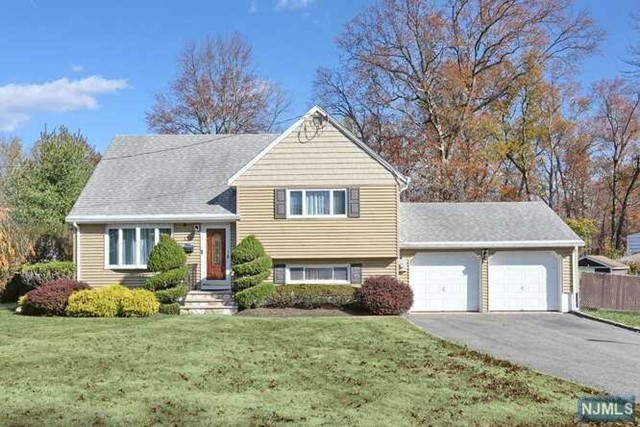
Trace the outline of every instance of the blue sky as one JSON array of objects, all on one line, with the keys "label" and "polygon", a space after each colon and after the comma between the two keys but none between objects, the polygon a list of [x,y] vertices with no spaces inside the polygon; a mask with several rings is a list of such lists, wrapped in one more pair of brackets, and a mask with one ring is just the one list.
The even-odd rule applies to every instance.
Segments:
[{"label": "blue sky", "polygon": [[[281,84],[290,94],[292,102],[288,116],[300,115],[312,104],[311,86],[317,67],[334,65],[339,57],[333,40],[340,34],[344,24],[369,2],[362,0],[325,0],[133,1],[3,0],[0,15],[0,135],[15,135],[22,138],[26,146],[31,145],[45,125],[49,128],[64,124],[73,130],[81,130],[99,151],[103,151],[115,134],[147,134],[143,113],[152,105],[154,94],[164,89],[175,73],[175,57],[186,42],[208,35],[227,34],[236,31],[245,35],[253,47],[254,57],[261,74]],[[630,43],[639,41],[640,36],[631,29],[628,18],[632,11],[640,11],[640,7],[635,0],[578,0],[575,7],[588,9],[607,33],[600,54],[582,64],[579,80],[586,85],[593,81],[618,74],[625,66],[620,60]]]}]

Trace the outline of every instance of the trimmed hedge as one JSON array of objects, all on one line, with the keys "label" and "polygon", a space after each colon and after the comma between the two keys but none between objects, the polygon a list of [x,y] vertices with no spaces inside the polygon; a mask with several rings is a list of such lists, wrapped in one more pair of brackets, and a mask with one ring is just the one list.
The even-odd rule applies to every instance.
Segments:
[{"label": "trimmed hedge", "polygon": [[133,289],[135,290],[130,290],[121,297],[118,315],[124,317],[145,317],[153,315],[159,311],[160,304],[153,293],[147,290],[141,289]]},{"label": "trimmed hedge", "polygon": [[261,307],[274,292],[276,287],[271,283],[264,283],[243,290],[235,294],[235,300],[241,309],[254,308]]},{"label": "trimmed hedge", "polygon": [[64,316],[70,294],[80,290],[89,289],[88,284],[69,279],[59,279],[59,280],[48,282],[30,291],[20,299],[21,310],[21,314],[40,316]]},{"label": "trimmed hedge", "polygon": [[346,285],[280,285],[275,287],[275,291],[267,300],[266,305],[274,307],[287,308],[287,307],[308,309],[321,308],[343,308],[353,305],[357,299],[357,288]]},{"label": "trimmed hedge", "polygon": [[248,235],[233,249],[231,256],[233,274],[232,291],[236,293],[248,288],[258,285],[265,281],[270,275],[272,264],[271,258],[267,255],[261,242],[254,235]]},{"label": "trimmed hedge", "polygon": [[179,314],[180,307],[177,301],[189,291],[184,282],[188,275],[188,270],[186,266],[187,257],[183,249],[170,236],[162,235],[160,241],[152,250],[149,256],[148,267],[150,271],[159,273],[148,278],[145,282],[145,288],[155,292],[156,299],[160,304],[160,312],[166,314]]},{"label": "trimmed hedge", "polygon": [[154,246],[149,256],[147,264],[149,271],[154,272],[165,272],[182,267],[186,264],[187,257],[182,247],[180,247],[174,239],[167,235],[163,234],[160,237],[158,244]]},{"label": "trimmed hedge", "polygon": [[180,304],[176,302],[176,303],[165,304],[161,304],[160,307],[159,311],[161,314],[174,315],[179,315],[180,313],[180,308],[181,308]]},{"label": "trimmed hedge", "polygon": [[47,262],[28,264],[23,265],[19,273],[22,284],[29,288],[36,288],[45,283],[60,279],[70,279],[74,277],[75,271],[75,266],[73,262],[63,261],[50,261],[52,262]]},{"label": "trimmed hedge", "polygon": [[132,290],[120,285],[112,285],[104,288],[93,290],[84,290],[73,293],[69,298],[66,314],[73,317],[143,317],[150,316],[157,313],[160,305],[153,293],[147,290],[141,289]]},{"label": "trimmed hedge", "polygon": [[174,287],[182,283],[188,275],[188,268],[185,266],[177,268],[168,271],[159,273],[146,279],[144,287],[149,290],[154,291],[166,290],[166,289]]},{"label": "trimmed hedge", "polygon": [[178,286],[166,289],[159,290],[155,292],[155,296],[160,303],[172,303],[176,301],[185,296],[188,292],[188,287],[183,284]]},{"label": "trimmed hedge", "polygon": [[361,307],[372,314],[381,315],[395,315],[407,312],[411,307],[413,303],[413,293],[409,285],[399,281],[395,278],[391,276],[375,276],[367,278],[358,293],[358,297]]}]

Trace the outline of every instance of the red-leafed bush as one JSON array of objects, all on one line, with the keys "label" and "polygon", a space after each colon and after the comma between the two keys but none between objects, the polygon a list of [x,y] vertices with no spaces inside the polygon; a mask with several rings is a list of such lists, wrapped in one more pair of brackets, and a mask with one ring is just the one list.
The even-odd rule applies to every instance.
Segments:
[{"label": "red-leafed bush", "polygon": [[413,292],[409,286],[391,276],[374,276],[366,279],[359,291],[359,301],[363,309],[377,315],[394,315],[401,314],[409,310],[413,302]]},{"label": "red-leafed bush", "polygon": [[21,312],[26,315],[47,316],[64,316],[69,297],[73,292],[90,288],[86,283],[76,281],[69,279],[60,279],[54,281],[48,282],[33,290],[27,293],[24,298],[21,307]]}]

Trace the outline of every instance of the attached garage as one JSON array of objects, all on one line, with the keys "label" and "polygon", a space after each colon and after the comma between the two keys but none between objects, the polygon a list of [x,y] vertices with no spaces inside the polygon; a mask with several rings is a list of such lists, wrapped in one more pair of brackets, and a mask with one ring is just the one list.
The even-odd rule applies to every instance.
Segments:
[{"label": "attached garage", "polygon": [[399,277],[409,283],[414,293],[413,311],[475,311],[490,312],[513,311],[570,311],[577,307],[578,282],[577,251],[585,243],[543,202],[484,203],[401,203],[400,250],[401,261]]},{"label": "attached garage", "polygon": [[498,251],[491,256],[488,261],[488,289],[489,311],[555,311],[560,310],[561,278],[560,272],[561,266],[561,260],[554,252],[546,251]]},{"label": "attached garage", "polygon": [[411,262],[410,282],[414,295],[414,304],[411,311],[478,311],[480,306],[479,258],[473,252],[433,253],[423,252],[415,255]]}]

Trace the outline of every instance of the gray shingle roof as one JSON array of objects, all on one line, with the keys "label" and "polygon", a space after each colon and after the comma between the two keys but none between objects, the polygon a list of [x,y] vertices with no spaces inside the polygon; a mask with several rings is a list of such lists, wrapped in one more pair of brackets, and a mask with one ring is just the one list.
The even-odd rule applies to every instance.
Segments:
[{"label": "gray shingle roof", "polygon": [[478,203],[401,203],[400,211],[401,223],[401,247],[410,248],[479,248],[502,247],[582,246],[584,242],[543,202],[480,202]]},{"label": "gray shingle roof", "polygon": [[112,216],[198,216],[235,214],[235,193],[227,186],[227,180],[278,136],[277,134],[241,135],[164,135],[142,136],[116,136],[98,165],[67,219],[71,222],[81,217]]},{"label": "gray shingle roof", "polygon": [[605,256],[599,255],[592,255],[588,254],[582,256],[579,260],[585,259],[602,265],[608,267],[615,269],[628,269],[629,266],[620,261],[614,260]]}]

